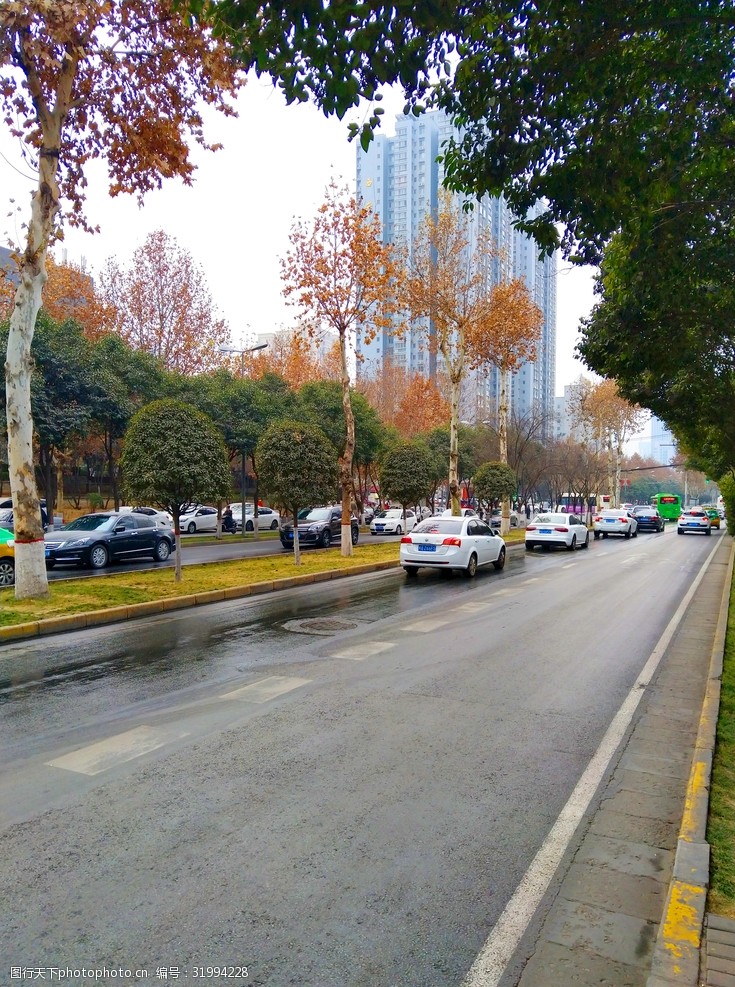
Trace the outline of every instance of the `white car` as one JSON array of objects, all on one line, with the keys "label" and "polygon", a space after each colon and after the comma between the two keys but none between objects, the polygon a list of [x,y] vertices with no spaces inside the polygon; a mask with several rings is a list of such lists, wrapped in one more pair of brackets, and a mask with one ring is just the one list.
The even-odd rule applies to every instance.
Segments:
[{"label": "white car", "polygon": [[[489,523],[494,527],[500,527],[502,519],[502,509],[493,509]],[[516,511],[511,510],[509,515],[510,527],[513,528],[519,526],[519,516]]]},{"label": "white car", "polygon": [[370,535],[385,534],[399,534],[412,531],[418,521],[413,510],[406,510],[404,519],[404,511],[400,508],[391,508],[379,512],[375,515],[370,525]]},{"label": "white car", "polygon": [[612,508],[602,510],[593,516],[594,539],[605,538],[612,534],[620,534],[626,538],[637,537],[638,529],[638,523],[636,517],[630,510],[622,508],[616,509]]},{"label": "white car", "polygon": [[706,512],[701,508],[694,507],[682,512],[677,522],[677,534],[682,535],[686,533],[702,533],[707,535],[711,535],[711,524],[710,519]]},{"label": "white car", "polygon": [[217,509],[213,507],[200,505],[195,505],[180,516],[180,531],[192,534],[199,532],[215,532],[217,529]]},{"label": "white car", "polygon": [[505,544],[501,536],[486,523],[477,517],[469,515],[464,517],[450,516],[432,517],[420,522],[411,533],[403,536],[400,545],[400,563],[409,577],[415,577],[422,566],[446,571],[461,570],[469,577],[474,577],[479,567],[491,565],[499,571],[504,567],[506,556]]},{"label": "white car", "polygon": [[173,527],[173,517],[169,512],[160,510],[149,506],[137,506],[132,508],[131,513],[135,514],[148,516],[153,518],[157,527],[169,529]]},{"label": "white car", "polygon": [[[269,507],[258,507],[258,526],[260,531],[269,529],[275,530],[279,529],[281,517],[279,512]],[[254,531],[254,509],[252,504],[246,504],[246,512],[245,531]],[[242,528],[242,519],[241,514],[237,515],[236,520],[238,527]]]},{"label": "white car", "polygon": [[[474,517],[478,516],[476,511],[474,509],[466,507],[461,507],[459,516],[464,517]],[[445,517],[449,517],[454,516],[451,508],[446,508],[436,516]]]},{"label": "white car", "polygon": [[556,545],[572,551],[576,548],[586,549],[589,544],[589,531],[583,519],[575,514],[543,512],[536,515],[525,528],[525,545],[526,551],[531,551],[540,546],[544,551]]}]

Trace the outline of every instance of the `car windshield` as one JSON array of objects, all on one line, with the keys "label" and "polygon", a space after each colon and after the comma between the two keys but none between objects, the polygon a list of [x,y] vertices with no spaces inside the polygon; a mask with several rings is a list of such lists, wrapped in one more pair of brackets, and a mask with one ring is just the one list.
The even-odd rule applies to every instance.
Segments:
[{"label": "car windshield", "polygon": [[564,514],[552,514],[546,513],[537,515],[534,520],[534,523],[548,524],[567,523],[568,519],[568,515]]},{"label": "car windshield", "polygon": [[88,531],[112,528],[119,518],[115,515],[101,514],[94,514],[80,517],[64,526],[64,530]]},{"label": "car windshield", "polygon": [[446,518],[432,518],[424,520],[414,527],[414,533],[440,534],[459,534],[463,529],[464,519],[456,517],[450,517]]},{"label": "car windshield", "polygon": [[636,514],[640,513],[643,514],[656,514],[656,509],[651,507],[643,506],[639,506],[634,508],[633,509],[633,513]]},{"label": "car windshield", "polygon": [[299,512],[299,520],[303,520],[311,522],[324,521],[329,519],[331,514],[331,508],[316,508],[309,510],[305,517],[302,517],[302,512]]}]

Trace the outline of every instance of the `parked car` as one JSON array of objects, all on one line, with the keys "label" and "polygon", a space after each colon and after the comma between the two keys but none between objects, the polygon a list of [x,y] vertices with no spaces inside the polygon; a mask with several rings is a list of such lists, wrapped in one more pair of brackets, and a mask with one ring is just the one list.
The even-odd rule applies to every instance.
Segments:
[{"label": "parked car", "polygon": [[[499,528],[501,526],[502,516],[502,510],[498,508],[492,510],[492,513],[489,522],[491,526]],[[512,510],[510,512],[510,526],[511,528],[519,526],[519,517],[516,511]]]},{"label": "parked car", "polygon": [[686,533],[703,533],[707,535],[711,535],[711,521],[707,514],[702,508],[697,507],[693,507],[682,512],[677,522],[677,534],[682,535]]},{"label": "parked car", "polygon": [[51,569],[58,563],[78,564],[96,569],[104,568],[111,560],[124,560],[148,556],[155,561],[166,561],[175,548],[175,538],[172,530],[157,527],[154,518],[131,513],[101,512],[81,516],[59,530],[47,533],[44,538],[46,566]]},{"label": "parked car", "polygon": [[633,513],[627,509],[619,508],[609,508],[601,511],[594,516],[593,523],[595,540],[601,537],[606,538],[612,534],[620,534],[626,538],[637,537],[638,523]]},{"label": "parked car", "polygon": [[540,546],[544,551],[556,545],[572,551],[576,548],[587,549],[589,544],[589,531],[584,520],[576,514],[543,512],[536,515],[526,527],[525,534],[525,545],[526,551],[531,551]]},{"label": "parked car", "polygon": [[12,531],[0,527],[0,587],[6,587],[14,585],[14,537]]},{"label": "parked car", "polygon": [[429,518],[418,523],[411,533],[402,537],[399,552],[400,562],[409,577],[415,577],[422,566],[446,571],[461,570],[469,577],[474,577],[479,567],[491,565],[499,571],[504,567],[506,556],[505,543],[497,531],[476,516],[466,515],[462,517],[445,516]]},{"label": "parked car", "polygon": [[217,509],[213,507],[201,505],[192,505],[187,511],[180,516],[180,531],[192,534],[199,532],[213,532],[217,530]]},{"label": "parked car", "polygon": [[377,512],[370,525],[370,535],[385,534],[401,534],[405,531],[410,532],[416,524],[417,519],[414,510],[406,510],[404,519],[404,511],[400,508],[393,508]]},{"label": "parked car", "polygon": [[[341,506],[305,508],[297,516],[299,543],[301,547],[314,546],[329,547],[333,541],[339,542],[341,538],[341,523],[342,511]],[[280,540],[285,549],[292,550],[294,541],[293,524],[289,522],[282,525],[280,529]],[[351,535],[352,545],[357,544],[359,536],[359,521],[353,516],[351,520]]]},{"label": "parked car", "polygon": [[119,513],[130,513],[144,515],[152,518],[158,527],[169,528],[173,528],[173,517],[169,512],[160,510],[149,506],[134,506],[132,507],[124,506],[119,507]]},{"label": "parked car", "polygon": [[[13,533],[14,529],[14,512],[11,498],[7,498],[0,501],[0,527]],[[40,504],[41,521],[45,532],[49,527],[49,518],[46,506],[46,500],[41,498]],[[54,514],[54,527],[60,527],[63,523],[63,516],[59,514]]]},{"label": "parked car", "polygon": [[650,530],[658,532],[663,532],[665,528],[665,522],[663,518],[659,513],[656,507],[648,505],[638,505],[633,508],[632,512],[636,519],[639,531]]},{"label": "parked car", "polygon": [[[280,513],[269,507],[258,507],[258,524],[259,530],[278,530],[281,519]],[[246,504],[246,510],[245,531],[254,531],[254,509],[252,504]],[[233,510],[233,516],[241,531],[242,529],[242,519],[241,510],[236,516]]]},{"label": "parked car", "polygon": [[706,507],[702,508],[709,518],[710,522],[711,528],[716,528],[719,530],[721,526],[721,522],[720,513],[717,508]]}]

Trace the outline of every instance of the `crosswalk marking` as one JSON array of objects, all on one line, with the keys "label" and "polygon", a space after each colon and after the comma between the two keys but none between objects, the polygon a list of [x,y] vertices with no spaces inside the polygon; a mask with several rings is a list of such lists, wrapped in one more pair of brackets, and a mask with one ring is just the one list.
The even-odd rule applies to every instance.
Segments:
[{"label": "crosswalk marking", "polygon": [[338,658],[355,661],[361,661],[367,658],[389,651],[395,647],[395,642],[365,642],[344,648],[337,652],[331,652],[330,657]]},{"label": "crosswalk marking", "polygon": [[447,625],[450,621],[446,618],[428,618],[409,624],[403,626],[404,631],[424,633],[435,630]]},{"label": "crosswalk marking", "polygon": [[49,766],[90,776],[94,776],[115,766],[140,757],[169,743],[187,736],[189,732],[173,728],[155,728],[147,726],[141,726],[80,749],[45,763]]},{"label": "crosswalk marking", "polygon": [[264,703],[283,694],[310,683],[311,679],[281,676],[271,676],[257,682],[234,690],[220,696],[221,699],[229,700],[234,699],[255,703]]}]

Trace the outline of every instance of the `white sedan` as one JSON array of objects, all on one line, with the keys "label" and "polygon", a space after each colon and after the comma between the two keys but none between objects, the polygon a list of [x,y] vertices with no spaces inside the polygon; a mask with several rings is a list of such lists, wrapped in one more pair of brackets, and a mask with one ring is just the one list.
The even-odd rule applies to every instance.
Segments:
[{"label": "white sedan", "polygon": [[469,577],[474,577],[479,567],[491,565],[498,570],[504,569],[506,555],[505,544],[501,536],[486,523],[477,517],[469,516],[459,517],[443,516],[429,518],[419,523],[411,533],[402,537],[400,545],[400,563],[409,577],[416,577],[419,567],[432,568],[446,571],[461,570]]},{"label": "white sedan", "polygon": [[[260,531],[268,529],[273,530],[278,530],[280,523],[280,513],[271,508],[262,506],[258,508],[258,526]],[[246,504],[246,531],[254,531],[254,512],[252,504]],[[238,526],[242,529],[242,519],[240,514],[236,519]]]},{"label": "white sedan", "polygon": [[638,523],[636,517],[630,510],[623,508],[615,509],[611,508],[602,510],[594,516],[593,523],[595,540],[601,537],[606,538],[612,534],[620,534],[626,538],[637,537],[638,529]]},{"label": "white sedan", "polygon": [[417,520],[415,513],[411,510],[406,510],[404,520],[404,511],[398,507],[377,512],[370,525],[370,535],[383,534],[401,534],[405,531],[409,532],[413,530]]},{"label": "white sedan", "polygon": [[576,548],[587,548],[589,544],[589,531],[583,519],[575,514],[543,512],[536,515],[526,527],[525,534],[525,545],[526,551],[531,551],[540,545],[543,551],[555,546],[563,547],[572,551]]},{"label": "white sedan", "polygon": [[190,510],[180,516],[180,531],[192,534],[199,532],[213,532],[217,530],[217,509],[209,506],[196,505]]}]

